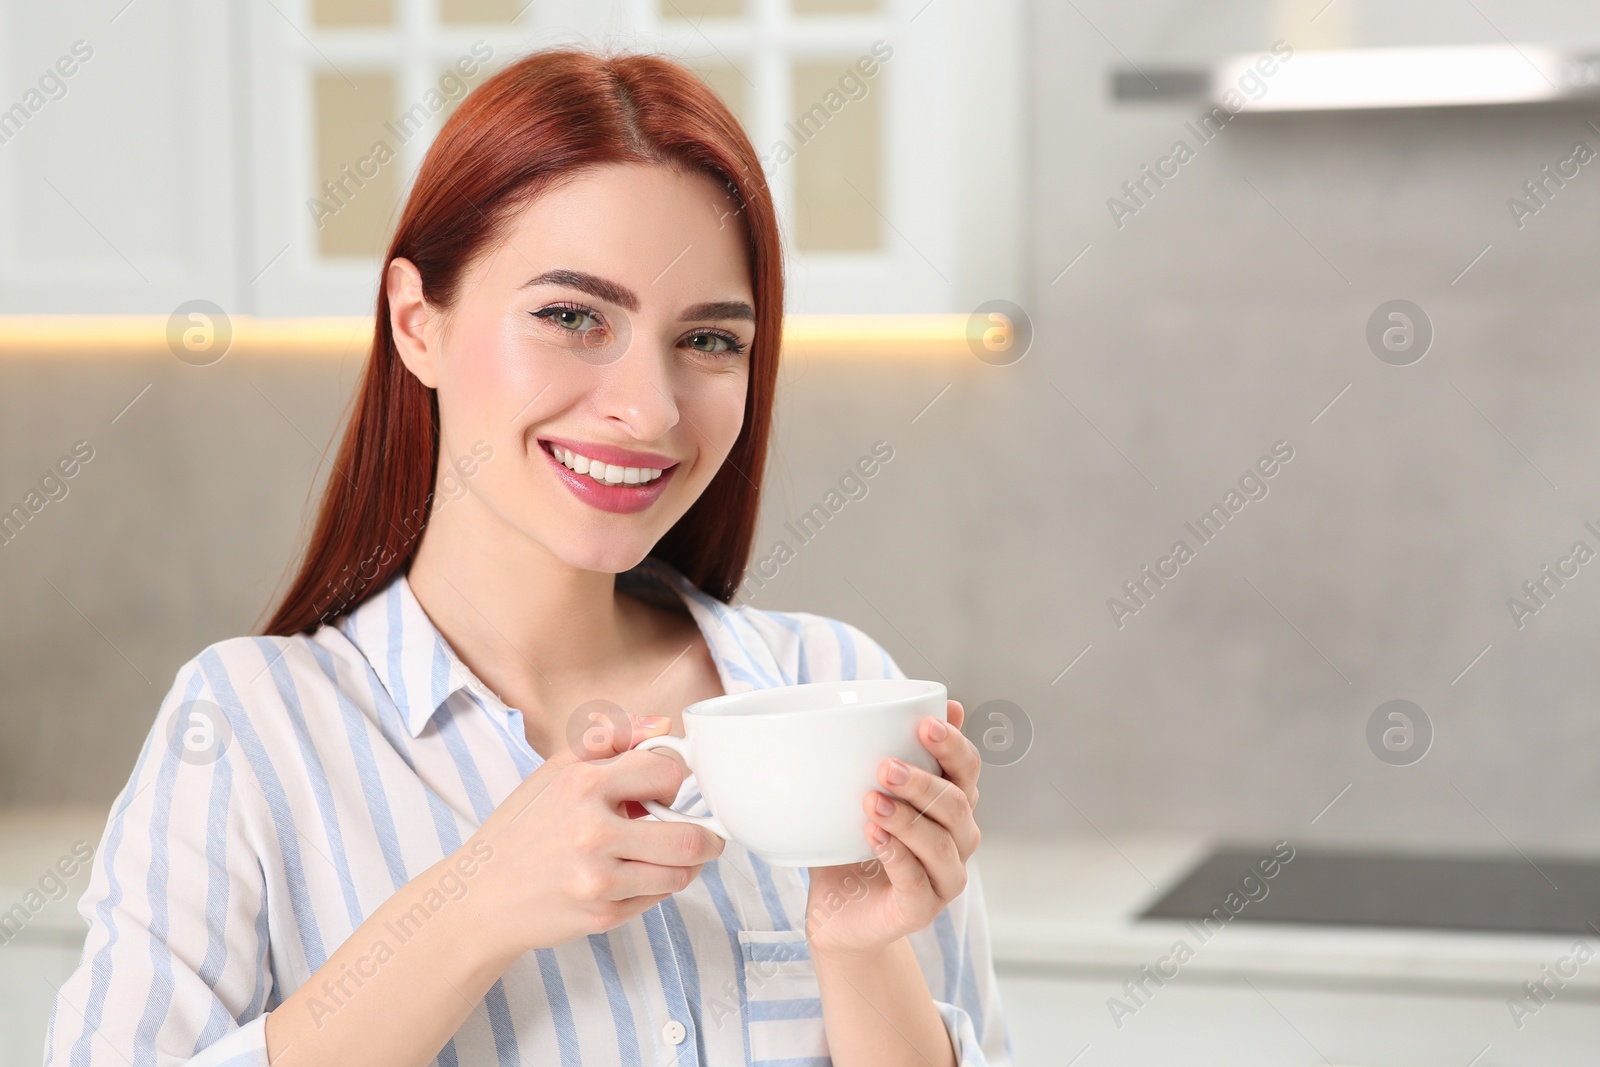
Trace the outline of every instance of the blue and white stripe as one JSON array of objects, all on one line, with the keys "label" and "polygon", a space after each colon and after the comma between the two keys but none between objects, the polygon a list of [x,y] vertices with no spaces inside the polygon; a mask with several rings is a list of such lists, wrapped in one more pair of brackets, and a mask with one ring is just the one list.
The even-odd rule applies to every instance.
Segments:
[{"label": "blue and white stripe", "polygon": [[[90,926],[80,966],[62,987],[52,1014],[45,1062],[81,1067],[265,1065],[264,1020],[394,891],[456,849],[542,759],[526,742],[523,721],[463,664],[433,626],[401,574],[352,612],[309,636],[238,638],[213,644],[179,670],[109,820],[79,910]],[[815,973],[803,934],[808,871],[773,866],[732,842],[690,887],[613,930],[526,954],[507,971],[435,1060],[441,1065],[687,1067],[691,1065],[827,1065],[829,1060]],[[885,651],[856,627],[821,616],[730,607],[703,593],[673,568],[652,557],[617,579],[620,587],[687,608],[706,638],[725,692],[832,679],[904,677]],[[993,971],[980,877],[974,862],[965,893],[910,940],[964,1067],[1011,1064],[1010,1044]],[[231,739],[212,762],[190,762],[168,740],[176,718],[199,699],[221,707]],[[706,813],[692,775],[678,796],[680,809]]]}]

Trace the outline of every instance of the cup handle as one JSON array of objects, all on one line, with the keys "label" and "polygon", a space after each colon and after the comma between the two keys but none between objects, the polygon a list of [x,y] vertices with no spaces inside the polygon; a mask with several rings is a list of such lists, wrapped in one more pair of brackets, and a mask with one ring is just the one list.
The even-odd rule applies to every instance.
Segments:
[{"label": "cup handle", "polygon": [[[701,826],[726,840],[731,840],[731,835],[716,816],[696,816],[685,814],[651,799],[638,801],[643,807],[663,821],[688,823]],[[659,735],[648,739],[635,746],[635,751],[645,751],[656,748],[668,748],[675,752],[689,765],[688,747],[684,739],[671,735]]]}]

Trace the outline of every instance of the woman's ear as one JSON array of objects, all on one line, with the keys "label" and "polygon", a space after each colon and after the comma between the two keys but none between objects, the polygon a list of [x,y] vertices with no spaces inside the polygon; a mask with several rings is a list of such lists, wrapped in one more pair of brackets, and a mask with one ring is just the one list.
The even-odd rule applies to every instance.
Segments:
[{"label": "woman's ear", "polygon": [[398,353],[405,366],[428,388],[437,388],[436,358],[438,332],[430,328],[434,318],[434,311],[425,298],[419,271],[411,261],[397,257],[388,264],[385,280],[392,336]]}]

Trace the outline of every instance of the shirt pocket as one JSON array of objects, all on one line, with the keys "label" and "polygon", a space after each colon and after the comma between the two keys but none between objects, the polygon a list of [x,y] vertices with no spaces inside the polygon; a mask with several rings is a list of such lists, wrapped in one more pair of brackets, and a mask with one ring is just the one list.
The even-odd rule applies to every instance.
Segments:
[{"label": "shirt pocket", "polygon": [[787,1067],[807,1066],[828,1067],[831,1063],[826,1041],[819,986],[804,931],[740,929],[738,933],[744,972],[747,1016],[752,1067],[772,1061],[783,1061]]}]

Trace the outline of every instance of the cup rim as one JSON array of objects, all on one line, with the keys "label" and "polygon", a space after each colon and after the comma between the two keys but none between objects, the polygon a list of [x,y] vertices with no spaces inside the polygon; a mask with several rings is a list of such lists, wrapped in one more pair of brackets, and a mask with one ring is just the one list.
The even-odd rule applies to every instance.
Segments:
[{"label": "cup rim", "polygon": [[720,718],[715,712],[724,705],[741,701],[757,694],[782,690],[840,688],[886,683],[916,687],[913,691],[879,700],[870,700],[860,704],[849,704],[808,709],[751,712],[736,717],[752,719],[782,719],[790,716],[858,712],[864,707],[893,708],[915,703],[944,691],[948,700],[948,688],[944,683],[922,679],[898,678],[836,680],[757,688],[735,693],[728,693],[692,703],[684,709],[683,716],[707,719]]}]

